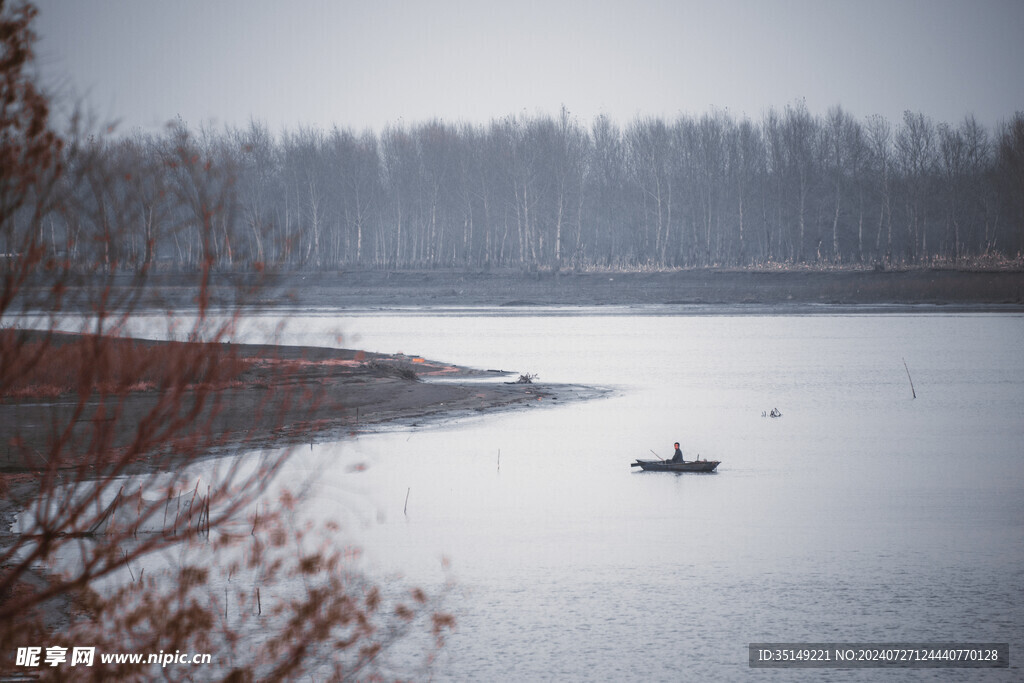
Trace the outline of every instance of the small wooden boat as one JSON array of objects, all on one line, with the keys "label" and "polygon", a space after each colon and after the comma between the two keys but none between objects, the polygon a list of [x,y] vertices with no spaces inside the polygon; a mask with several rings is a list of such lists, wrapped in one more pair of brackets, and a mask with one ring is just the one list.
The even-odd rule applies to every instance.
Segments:
[{"label": "small wooden boat", "polygon": [[702,472],[707,473],[714,472],[721,461],[698,460],[694,461],[675,462],[666,460],[645,460],[637,459],[630,467],[640,467],[645,471],[691,472]]}]

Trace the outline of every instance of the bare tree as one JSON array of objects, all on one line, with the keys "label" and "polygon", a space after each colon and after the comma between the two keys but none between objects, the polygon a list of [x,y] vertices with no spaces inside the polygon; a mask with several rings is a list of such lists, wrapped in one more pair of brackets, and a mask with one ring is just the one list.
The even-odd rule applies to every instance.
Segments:
[{"label": "bare tree", "polygon": [[734,196],[738,245],[735,254],[735,262],[741,266],[746,266],[751,255],[748,243],[750,208],[758,188],[763,182],[765,158],[764,146],[760,132],[749,119],[744,118],[737,126],[730,126],[729,135],[730,162],[729,167]]},{"label": "bare tree", "polygon": [[988,254],[992,248],[990,239],[998,219],[998,210],[995,206],[992,178],[996,173],[992,145],[988,131],[978,123],[974,116],[969,115],[960,123],[959,132],[965,144],[966,168],[966,177],[960,195],[964,204],[962,211],[965,215],[964,246],[974,256]]},{"label": "bare tree", "polygon": [[673,189],[670,160],[672,151],[670,145],[669,130],[661,120],[651,118],[633,122],[628,128],[625,135],[628,172],[640,195],[640,229],[636,237],[636,255],[639,263],[649,263],[661,256],[668,237],[671,214]]},{"label": "bare tree", "polygon": [[373,217],[380,199],[380,170],[381,164],[376,136],[368,132],[358,137],[348,131],[341,131],[335,127],[328,141],[331,176],[339,185],[332,194],[340,203],[339,213],[341,218],[339,223],[347,227],[344,231],[345,257],[338,253],[334,258],[335,263],[348,262],[359,264],[364,263],[367,243],[373,248],[376,231]]},{"label": "bare tree", "polygon": [[383,214],[383,229],[389,233],[391,242],[386,263],[389,267],[401,267],[411,258],[410,234],[413,230],[416,202],[418,198],[419,166],[418,150],[410,133],[403,128],[388,127],[381,136],[381,150],[386,201],[386,209]]},{"label": "bare tree", "polygon": [[[220,478],[194,485],[186,469],[201,458],[247,446],[249,429],[229,429],[232,413],[244,415],[246,424],[275,423],[289,404],[307,405],[316,398],[279,389],[299,366],[229,343],[241,308],[211,313],[215,266],[234,264],[231,212],[235,171],[214,139],[197,140],[179,125],[158,157],[168,183],[154,181],[155,167],[140,162],[138,139],[114,146],[97,137],[64,141],[50,128],[47,102],[26,72],[31,57],[33,8],[25,4],[10,10],[0,1],[0,221],[5,256],[0,266],[0,431],[5,437],[0,464],[0,591],[0,674],[8,674],[10,653],[52,643],[53,634],[116,651],[157,651],[171,638],[176,646],[224,655],[214,672],[233,680],[291,677],[322,672],[337,678],[363,673],[419,618],[439,638],[452,622],[449,616],[427,610],[431,600],[419,590],[389,600],[337,551],[318,543],[310,545],[289,521],[293,500],[284,495],[280,508],[263,509],[242,540],[216,532],[247,517],[288,453],[226,461]],[[173,230],[175,221],[157,220],[160,215],[182,217],[195,241],[198,278],[177,278],[163,309],[154,289],[152,266],[162,230]],[[189,341],[146,342],[122,336],[141,306],[152,307],[176,324],[173,310],[183,305],[195,307],[184,329],[170,330]],[[262,578],[264,587],[292,581],[301,587],[298,599],[261,599],[259,588],[234,592],[232,599],[252,609],[242,621],[228,618],[228,592],[222,602],[210,593],[241,570]],[[52,217],[70,216],[92,211],[75,229],[84,245],[73,264],[52,250],[59,242],[55,226],[45,243],[43,229]],[[203,548],[170,573],[142,576],[140,564],[158,553],[192,544]],[[146,677],[137,669],[99,663],[83,673],[96,680]],[[256,368],[270,364],[264,375],[277,389],[261,396],[249,386]],[[264,656],[255,657],[246,644],[256,629],[270,636]],[[225,551],[228,542],[247,544],[243,554]],[[61,678],[67,668],[31,672]],[[19,528],[8,529],[20,508]]]},{"label": "bare tree", "polygon": [[794,258],[797,262],[805,262],[806,232],[812,194],[812,185],[817,177],[814,161],[815,121],[808,111],[804,102],[801,101],[794,105],[787,107],[784,121],[783,136],[787,160],[787,175],[794,195],[796,230]]},{"label": "bare tree", "polygon": [[887,265],[891,265],[893,244],[892,219],[892,191],[891,182],[893,158],[891,123],[879,116],[874,116],[868,120],[868,135],[872,173],[878,193],[878,225],[876,234],[875,251],[877,255],[882,253],[881,242],[883,231],[886,237],[884,253],[884,260]]},{"label": "bare tree", "polygon": [[909,262],[917,262],[920,258],[928,256],[928,227],[926,198],[936,161],[935,127],[931,120],[922,114],[906,111],[903,118],[903,124],[897,133],[895,140],[897,159],[906,188],[903,196],[906,226],[906,253]]},{"label": "bare tree", "polygon": [[280,177],[274,141],[265,125],[252,120],[247,129],[230,131],[229,135],[238,173],[237,195],[244,222],[248,229],[250,263],[265,264],[268,259],[266,243],[268,236],[272,235],[275,222],[273,204],[280,194],[277,181]]},{"label": "bare tree", "polygon": [[587,211],[582,220],[580,240],[583,253],[579,258],[583,262],[611,263],[614,253],[619,250],[615,245],[619,233],[618,228],[622,221],[621,216],[626,202],[623,195],[625,191],[624,164],[622,159],[623,147],[620,130],[605,116],[599,116],[592,122],[589,133],[591,143],[584,188]]},{"label": "bare tree", "polygon": [[834,263],[843,260],[839,242],[839,226],[846,183],[849,179],[851,162],[853,130],[857,125],[839,106],[830,109],[826,118],[824,133],[825,158],[827,159],[833,192],[831,231],[832,250],[831,256]]},{"label": "bare tree", "polygon": [[998,160],[1001,183],[1000,187],[1002,200],[1011,222],[1010,237],[1014,240],[1018,255],[1024,253],[1024,112],[1017,112],[1009,122],[1003,125],[998,137]]},{"label": "bare tree", "polygon": [[771,261],[782,256],[783,252],[782,242],[785,234],[783,230],[784,182],[786,157],[781,116],[773,108],[766,113],[762,126],[763,134],[766,145],[767,168],[766,177],[766,198],[763,211],[765,228],[766,260]]}]

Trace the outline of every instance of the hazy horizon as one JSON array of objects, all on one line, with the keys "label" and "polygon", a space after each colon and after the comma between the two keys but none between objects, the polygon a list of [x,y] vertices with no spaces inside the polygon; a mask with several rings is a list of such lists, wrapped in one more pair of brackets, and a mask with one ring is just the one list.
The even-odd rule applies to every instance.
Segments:
[{"label": "hazy horizon", "polygon": [[812,114],[823,115],[836,104],[860,120],[875,113],[897,122],[906,109],[955,125],[969,114],[991,127],[1024,109],[1024,91],[1016,68],[1024,61],[1024,3],[1005,0],[977,2],[906,0],[861,3],[732,0],[712,3],[642,2],[632,5],[562,0],[511,5],[450,0],[429,4],[322,2],[131,3],[114,0],[39,0],[37,57],[45,85],[65,102],[79,102],[103,121],[119,121],[121,129],[155,129],[179,117],[188,124],[243,126],[255,119],[274,131],[305,126],[381,130],[385,127],[439,119],[452,123],[484,124],[511,115],[556,115],[563,106],[581,122],[603,114],[621,125],[645,116],[669,119],[724,110],[738,118],[760,119],[765,111],[803,100]]}]

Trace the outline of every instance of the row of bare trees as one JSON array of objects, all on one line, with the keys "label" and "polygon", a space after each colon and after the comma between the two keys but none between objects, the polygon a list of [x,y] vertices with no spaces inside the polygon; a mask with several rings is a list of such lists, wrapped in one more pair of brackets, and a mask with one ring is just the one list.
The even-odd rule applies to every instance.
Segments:
[{"label": "row of bare trees", "polygon": [[[859,263],[916,264],[993,257],[1016,258],[1024,249],[1024,111],[991,132],[970,116],[957,125],[937,124],[923,114],[908,112],[895,124],[877,115],[861,121],[837,106],[820,118],[799,102],[780,110],[769,110],[759,122],[720,111],[668,121],[641,117],[623,128],[602,116],[586,127],[563,109],[557,116],[508,117],[483,126],[435,121],[359,134],[343,129],[301,128],[275,136],[264,126],[192,131],[179,121],[161,135],[136,133],[105,140],[90,139],[70,151],[62,187],[72,211],[47,217],[44,237],[56,259],[103,264],[109,269],[197,269],[204,251],[201,236],[208,220],[216,268],[243,269],[271,264],[288,268],[407,267],[697,267],[784,263],[815,264]],[[110,235],[109,215],[133,216],[123,240],[98,240],[108,252],[97,254],[93,235]],[[224,209],[203,216],[204,192],[226,197]]]}]

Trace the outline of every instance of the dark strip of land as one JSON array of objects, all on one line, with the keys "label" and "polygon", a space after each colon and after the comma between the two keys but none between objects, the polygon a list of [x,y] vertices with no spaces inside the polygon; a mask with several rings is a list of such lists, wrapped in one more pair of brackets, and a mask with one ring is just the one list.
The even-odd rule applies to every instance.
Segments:
[{"label": "dark strip of land", "polygon": [[455,305],[561,305],[700,304],[1024,304],[1024,272],[967,272],[940,270],[917,270],[900,272],[850,271],[778,271],[682,270],[658,272],[558,273],[549,272],[520,274],[475,272],[347,272],[338,274],[295,276],[299,280],[282,279],[277,288],[277,298],[264,299],[265,304],[292,300],[301,305],[348,306]]},{"label": "dark strip of land", "polygon": [[[256,275],[221,273],[213,274],[207,304],[230,307],[241,305],[321,307],[563,305],[574,306],[649,304],[855,304],[1016,305],[1024,305],[1024,270],[961,270],[937,268],[918,268],[903,270],[837,269],[831,270],[787,268],[783,269],[711,269],[640,272],[634,271],[541,272],[446,270],[403,271],[363,270]],[[150,273],[143,281],[124,274],[102,280],[111,309],[126,301],[132,306],[177,309],[196,306],[197,278],[186,274]],[[64,310],[95,307],[87,295],[98,287],[72,277],[63,302]],[[40,302],[48,301],[49,287],[34,289]],[[24,292],[33,298],[31,285]]]}]

